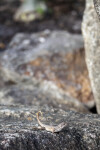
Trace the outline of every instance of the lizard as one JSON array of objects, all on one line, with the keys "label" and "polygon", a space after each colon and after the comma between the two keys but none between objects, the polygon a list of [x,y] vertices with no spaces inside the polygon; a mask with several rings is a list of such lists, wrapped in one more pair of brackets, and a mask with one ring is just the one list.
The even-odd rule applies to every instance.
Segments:
[{"label": "lizard", "polygon": [[37,120],[40,126],[44,128],[45,130],[50,132],[55,133],[62,131],[62,130],[67,124],[64,122],[61,123],[57,125],[56,126],[43,124],[40,120],[39,117],[42,113],[40,110],[38,113],[37,111]]}]

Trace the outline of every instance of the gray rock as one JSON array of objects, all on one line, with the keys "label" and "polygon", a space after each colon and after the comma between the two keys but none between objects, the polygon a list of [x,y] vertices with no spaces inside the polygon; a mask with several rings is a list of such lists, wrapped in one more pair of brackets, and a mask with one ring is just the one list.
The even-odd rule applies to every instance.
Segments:
[{"label": "gray rock", "polygon": [[[47,80],[54,82],[57,86],[61,88],[75,98],[82,102],[86,103],[92,101],[93,106],[94,104],[94,100],[92,94],[90,85],[88,77],[88,74],[86,66],[84,59],[83,40],[81,35],[77,35],[69,34],[68,32],[64,31],[53,31],[51,32],[47,30],[46,31],[34,34],[17,34],[12,40],[8,48],[1,57],[0,61],[1,65],[0,73],[0,77],[6,84],[10,83],[16,84],[20,82],[20,78],[22,78],[22,74],[32,78],[35,77],[38,79]],[[20,76],[17,75],[20,74]]]},{"label": "gray rock", "polygon": [[36,112],[41,109],[40,108],[36,106],[26,106],[28,107],[22,106],[17,106],[11,105],[13,106],[0,106],[0,149],[3,150],[28,150],[59,150],[99,150],[100,148],[100,116],[98,115],[86,115],[73,112],[68,110],[64,111],[56,109],[51,109],[47,107],[42,108],[41,110],[43,114],[43,117],[41,118],[42,122],[48,125],[57,125],[62,122],[62,121],[66,123],[65,127],[61,132],[57,133],[52,133],[48,132],[45,130],[39,129],[38,123],[36,119]]},{"label": "gray rock", "polygon": [[[0,68],[0,78],[1,80],[0,80],[0,88],[2,88],[2,86],[5,86],[6,83],[16,84],[19,83],[22,80],[23,76],[19,76],[19,74],[13,71],[11,71],[2,67]],[[3,83],[1,84],[1,83]],[[1,85],[3,85],[1,86]]]},{"label": "gray rock", "polygon": [[35,59],[40,56],[46,54],[48,54],[56,52],[61,52],[61,53],[74,50],[78,50],[81,48],[83,48],[83,39],[81,35],[77,35],[69,34],[68,32],[64,31],[53,31],[51,32],[48,30],[45,31],[40,33],[28,34],[26,34],[22,33],[18,34],[14,37],[9,45],[8,49],[6,50],[4,54],[0,60],[1,64],[5,67],[11,70],[13,70],[15,71],[19,65],[23,64]]},{"label": "gray rock", "polygon": [[13,84],[6,87],[0,89],[0,104],[9,104],[7,105],[15,104],[32,105],[44,106],[46,105],[51,106],[55,108],[61,108],[64,110],[66,110],[66,108],[71,108],[71,110],[72,110],[85,113],[89,113],[88,108],[83,104],[76,99],[72,98],[72,97],[67,95],[66,92],[65,92],[56,86],[54,83],[47,81],[36,80],[35,78],[32,79],[22,78],[22,82],[21,79],[18,81],[20,82],[14,85],[14,81]]},{"label": "gray rock", "polygon": [[87,0],[86,3],[86,9],[84,15],[83,23],[82,27],[85,44],[86,56],[87,67],[88,65],[89,74],[94,95],[96,102],[97,110],[100,115],[100,23],[94,8],[93,1],[94,0]]},{"label": "gray rock", "polygon": [[100,19],[100,0],[94,0],[95,9],[96,9],[99,19]]}]

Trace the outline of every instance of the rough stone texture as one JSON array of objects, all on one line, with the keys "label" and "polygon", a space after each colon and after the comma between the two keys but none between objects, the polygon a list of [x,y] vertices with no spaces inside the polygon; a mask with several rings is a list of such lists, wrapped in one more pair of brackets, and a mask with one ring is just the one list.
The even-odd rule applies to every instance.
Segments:
[{"label": "rough stone texture", "polygon": [[35,79],[30,79],[24,78],[23,77],[22,82],[20,78],[19,83],[15,84],[14,81],[10,83],[12,84],[8,86],[0,89],[0,104],[9,104],[7,105],[15,104],[32,105],[44,106],[46,105],[51,106],[55,108],[61,108],[64,110],[66,110],[66,108],[71,108],[71,110],[75,110],[76,111],[85,113],[89,113],[88,108],[83,104],[76,99],[73,98],[67,95],[66,92],[63,91],[54,84],[54,83],[46,81],[37,80],[34,78]]},{"label": "rough stone texture", "polygon": [[89,72],[89,74],[94,95],[96,102],[97,110],[99,114],[100,112],[100,23],[94,8],[93,1],[94,0],[87,0],[86,3],[86,9],[84,15],[83,23],[82,27],[83,33],[85,44],[86,56],[86,60]]},{"label": "rough stone texture", "polygon": [[29,61],[33,60],[39,56],[46,54],[48,54],[61,51],[62,53],[65,52],[74,50],[78,50],[81,48],[83,48],[83,39],[81,35],[77,35],[69,34],[68,32],[64,31],[53,31],[51,32],[48,30],[45,31],[40,33],[28,34],[20,33],[22,34],[17,34],[13,39],[9,45],[8,49],[5,52],[1,61],[4,66],[10,69],[15,70],[16,70],[19,65],[22,64],[26,63]]},{"label": "rough stone texture", "polygon": [[[48,81],[48,80],[53,82],[54,83],[60,88],[68,93],[73,97],[77,99],[82,102],[83,102],[91,107],[94,105],[94,100],[89,80],[88,73],[84,57],[83,40],[81,35],[77,35],[71,34],[65,31],[53,31],[51,32],[47,30],[46,31],[34,34],[18,34],[14,37],[10,43],[8,48],[4,53],[0,60],[1,66],[0,74],[1,74],[4,79],[6,83],[8,79],[8,81],[17,83],[20,79],[16,75],[16,74],[20,74],[20,76],[25,75],[32,78],[35,77],[35,78]],[[14,81],[14,80],[15,75],[16,77],[16,81]],[[13,70],[13,73],[9,72]]]},{"label": "rough stone texture", "polygon": [[100,0],[94,0],[94,2],[95,8],[99,18],[100,20]]},{"label": "rough stone texture", "polygon": [[42,122],[48,124],[57,125],[63,121],[68,124],[66,126],[61,132],[57,133],[51,133],[44,130],[38,128],[38,124],[36,118],[36,113],[40,108],[36,106],[26,106],[28,107],[22,106],[15,106],[11,105],[13,106],[0,106],[0,150],[30,150],[82,150],[99,150],[100,148],[100,116],[98,115],[86,115],[73,112],[68,110],[64,111],[56,109],[51,109],[47,107],[41,108],[42,113],[43,111],[43,116],[41,119]]},{"label": "rough stone texture", "polygon": [[[35,77],[38,79],[49,81],[51,81],[57,85],[57,86],[65,91],[75,98],[87,104],[88,102],[92,102],[93,101],[93,97],[91,88],[89,80],[88,73],[86,66],[84,55],[84,50],[80,49],[82,50],[70,52],[64,54],[58,53],[54,53],[48,56],[49,55],[40,56],[35,59],[32,61],[30,61],[27,63],[19,65],[15,71],[16,72],[20,74],[22,77],[22,75],[26,75],[28,77]],[[3,67],[2,67],[1,71],[0,69],[1,75],[4,79],[5,82],[7,82],[7,80],[13,81],[14,83],[14,77],[16,77],[16,83],[21,80],[19,79],[18,78],[14,72],[12,73]]]}]

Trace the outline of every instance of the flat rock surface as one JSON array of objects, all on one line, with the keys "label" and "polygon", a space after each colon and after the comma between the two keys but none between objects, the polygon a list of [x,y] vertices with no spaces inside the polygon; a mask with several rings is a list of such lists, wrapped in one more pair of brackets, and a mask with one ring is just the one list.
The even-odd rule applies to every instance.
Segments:
[{"label": "flat rock surface", "polygon": [[62,122],[62,121],[66,123],[65,127],[61,132],[57,133],[51,133],[44,130],[38,128],[38,123],[36,119],[36,112],[40,110],[40,108],[36,106],[17,106],[11,105],[13,106],[0,106],[0,149],[3,150],[20,150],[18,149],[25,150],[29,149],[32,150],[48,150],[46,149],[52,150],[50,149],[57,150],[70,150],[68,149],[75,150],[99,150],[100,148],[100,116],[91,114],[87,115],[76,113],[72,111],[67,110],[65,111],[49,108],[47,107],[41,108],[43,115],[41,118],[42,122],[48,125],[48,124],[57,125]]}]

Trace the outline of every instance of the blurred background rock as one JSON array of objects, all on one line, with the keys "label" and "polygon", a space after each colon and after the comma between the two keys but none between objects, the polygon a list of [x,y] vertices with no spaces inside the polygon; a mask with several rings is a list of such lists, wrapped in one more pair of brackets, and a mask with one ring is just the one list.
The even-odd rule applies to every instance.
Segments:
[{"label": "blurred background rock", "polygon": [[[84,9],[85,5],[85,0],[75,0],[77,1],[71,0],[51,0],[53,1],[45,0],[38,0],[40,1],[34,0],[30,0],[30,4],[36,2],[35,6],[41,3],[44,5],[44,8],[42,12],[41,9],[35,10],[35,17],[31,15],[30,18],[27,18],[24,17],[29,17],[29,16],[22,15],[24,19],[27,20],[27,23],[23,22],[22,23],[20,18],[16,18],[15,16],[19,17],[18,16],[18,11],[23,10],[24,12],[24,9],[21,10],[22,6],[28,3],[29,5],[29,0],[28,1],[26,0],[0,0],[0,43],[0,48],[1,50],[6,48],[7,44],[11,39],[13,35],[14,35],[18,32],[37,32],[42,31],[46,29],[55,30],[66,30],[73,33],[81,33],[81,23]],[[30,11],[35,8],[30,7]],[[31,20],[31,22],[29,22],[29,19]],[[14,20],[14,16],[15,17],[16,19]],[[16,22],[15,20],[16,20],[18,21]],[[33,22],[32,20],[33,18]]]},{"label": "blurred background rock", "polygon": [[85,0],[51,0],[53,1],[45,0],[2,0],[0,3],[0,45],[1,50],[6,50],[2,57],[0,62],[1,66],[3,63],[3,69],[7,67],[9,71],[13,67],[13,71],[21,75],[25,75],[39,79],[48,81],[52,81],[54,83],[60,88],[68,93],[72,96],[80,101],[85,103],[87,105],[91,103],[93,104],[90,107],[94,106],[94,101],[88,76],[88,73],[85,62],[84,47],[83,41],[81,33],[81,24],[84,10],[85,6]]}]

